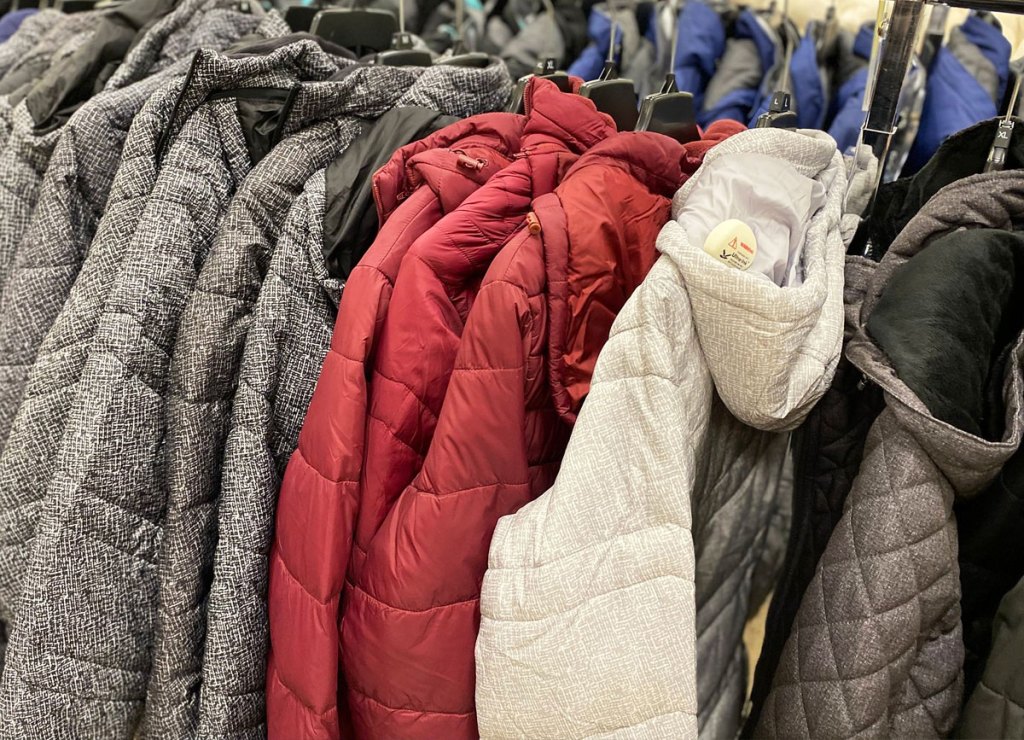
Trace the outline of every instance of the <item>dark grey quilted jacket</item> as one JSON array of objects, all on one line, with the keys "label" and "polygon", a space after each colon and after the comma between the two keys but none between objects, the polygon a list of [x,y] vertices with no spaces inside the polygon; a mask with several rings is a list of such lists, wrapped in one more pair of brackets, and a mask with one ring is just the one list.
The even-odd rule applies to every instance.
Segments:
[{"label": "dark grey quilted jacket", "polygon": [[[147,31],[109,81],[106,88],[76,112],[65,126],[40,134],[31,133],[20,143],[26,160],[39,161],[40,167],[22,170],[23,198],[27,199],[40,169],[46,168],[35,209],[23,236],[13,228],[1,229],[0,253],[12,253],[11,266],[0,301],[0,453],[19,405],[27,375],[43,337],[51,327],[73,284],[104,209],[132,120],[149,96],[176,76],[186,73],[190,60],[185,58],[199,48],[225,48],[256,28],[261,18],[232,9],[225,0],[187,0]],[[0,586],[0,603],[8,598]]]},{"label": "dark grey quilted jacket", "polygon": [[[1017,265],[1024,250],[1024,240],[1008,232],[1024,204],[1024,178],[1018,170],[970,177],[943,189],[905,228],[880,263],[849,257],[847,269],[847,318],[854,326],[846,355],[868,380],[884,390],[886,406],[870,428],[860,469],[837,525],[806,592],[780,660],[756,733],[760,737],[795,738],[885,737],[914,738],[948,736],[960,713],[964,651],[961,626],[957,534],[952,509],[955,497],[970,497],[985,489],[1020,445],[1024,428],[1024,340],[1011,334],[1004,374],[993,375],[1003,390],[989,415],[1002,433],[982,435],[970,415],[951,416],[937,410],[950,404],[942,394],[963,393],[984,383],[989,361],[1002,345],[970,346],[995,330],[966,318],[984,293],[944,286],[941,294],[929,298],[928,289],[936,280],[918,281],[915,291],[906,290],[916,256],[950,255],[967,261],[987,241],[1017,241]],[[959,268],[944,271],[954,281],[975,285],[975,274]],[[1013,285],[1001,272],[996,279],[979,281],[991,292]],[[915,348],[925,360],[902,364],[900,356]],[[956,370],[942,367],[955,357]],[[1004,267],[981,265],[990,272]],[[927,335],[938,325],[940,336]]]},{"label": "dark grey quilted jacket", "polygon": [[[39,478],[20,477],[17,505],[43,501],[0,691],[0,734],[45,733],[46,728],[76,736],[104,737],[128,735],[141,714],[147,684],[157,585],[157,560],[163,502],[153,485],[160,427],[146,411],[158,407],[178,317],[192,280],[234,190],[253,166],[234,96],[206,101],[211,92],[243,86],[263,89],[257,95],[287,100],[300,112],[328,86],[295,87],[305,80],[325,80],[339,71],[339,62],[311,41],[282,46],[266,55],[229,58],[210,51],[198,51],[186,84],[179,79],[151,98],[134,123],[98,234],[69,299],[40,350],[14,430],[23,419],[34,431],[22,440],[41,439],[46,461],[10,441],[0,468],[10,461],[16,478],[35,465]],[[160,146],[164,132],[175,134],[168,146]]]},{"label": "dark grey quilted jacket", "polygon": [[[501,106],[511,84],[504,66],[497,62],[482,70],[439,65],[427,68],[359,67],[325,88],[323,94],[297,101],[291,117],[296,123],[322,121],[283,140],[257,165],[233,198],[182,314],[170,368],[170,381],[164,393],[167,439],[154,487],[163,486],[167,500],[160,564],[160,604],[146,717],[148,734],[161,737],[194,735],[199,712],[201,674],[217,674],[218,666],[201,666],[206,625],[205,603],[216,538],[215,521],[221,462],[246,334],[260,289],[289,209],[312,174],[324,168],[360,134],[364,120],[375,118],[393,106],[421,105],[461,117]],[[239,641],[228,671],[262,671],[265,658],[249,640]],[[232,714],[230,730],[262,724],[262,712],[250,718]]]}]

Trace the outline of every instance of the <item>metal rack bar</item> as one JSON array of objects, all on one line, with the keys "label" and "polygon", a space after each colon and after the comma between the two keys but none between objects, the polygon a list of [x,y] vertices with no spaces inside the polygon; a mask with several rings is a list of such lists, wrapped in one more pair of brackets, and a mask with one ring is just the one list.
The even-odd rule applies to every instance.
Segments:
[{"label": "metal rack bar", "polygon": [[995,12],[1001,12],[1015,14],[1024,14],[1024,0],[941,0],[941,3],[936,0],[927,0],[934,4],[943,4],[954,7]]}]

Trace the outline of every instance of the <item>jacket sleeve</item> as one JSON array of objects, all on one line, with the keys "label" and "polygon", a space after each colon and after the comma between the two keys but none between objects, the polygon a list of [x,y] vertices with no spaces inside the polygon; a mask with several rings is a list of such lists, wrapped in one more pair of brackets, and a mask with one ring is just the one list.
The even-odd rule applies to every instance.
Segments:
[{"label": "jacket sleeve", "polygon": [[959,711],[962,680],[963,647],[960,622],[956,527],[952,515],[953,492],[948,482],[888,409],[877,418],[868,436],[863,463],[834,532],[805,593],[755,733],[764,738],[833,738],[859,736],[917,737],[950,734]]},{"label": "jacket sleeve", "polygon": [[545,495],[498,523],[481,596],[481,629],[476,647],[478,723],[483,737],[647,736],[689,738],[697,737],[695,574],[690,502],[700,429],[707,426],[711,385],[709,373],[693,360],[699,353],[687,297],[680,284],[651,274],[624,307],[599,358],[590,393],[577,422],[556,483]]},{"label": "jacket sleeve", "polygon": [[[491,534],[498,517],[521,506],[529,497],[528,471],[521,469],[526,456],[524,387],[526,382],[525,350],[522,336],[531,322],[530,301],[521,288],[499,280],[481,288],[470,314],[434,437],[420,474],[401,494],[371,544],[362,581],[354,586],[347,608],[343,637],[346,667],[354,707],[361,703],[387,707],[394,725],[409,727],[407,737],[460,737],[475,734],[473,648],[478,618],[477,601]],[[370,717],[374,712],[353,712]]]}]

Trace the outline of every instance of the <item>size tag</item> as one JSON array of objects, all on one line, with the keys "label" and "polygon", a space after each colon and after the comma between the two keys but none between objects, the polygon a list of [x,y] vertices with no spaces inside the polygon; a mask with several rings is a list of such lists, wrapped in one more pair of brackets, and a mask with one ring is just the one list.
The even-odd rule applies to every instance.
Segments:
[{"label": "size tag", "polygon": [[726,265],[742,270],[748,269],[753,262],[757,251],[756,237],[750,227],[745,223],[737,219],[730,219],[721,223],[708,234],[702,249],[708,254]]}]

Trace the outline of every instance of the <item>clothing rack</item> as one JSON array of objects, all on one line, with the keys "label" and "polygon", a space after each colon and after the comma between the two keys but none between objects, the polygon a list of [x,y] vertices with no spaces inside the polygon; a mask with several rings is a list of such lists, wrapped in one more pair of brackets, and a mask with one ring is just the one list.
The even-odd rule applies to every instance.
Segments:
[{"label": "clothing rack", "polygon": [[861,135],[862,144],[868,146],[879,164],[876,185],[880,182],[893,138],[896,132],[899,98],[914,52],[925,5],[932,4],[1004,13],[1024,14],[1024,0],[944,0],[941,4],[929,0],[895,0],[892,12],[884,28],[873,89]]}]

